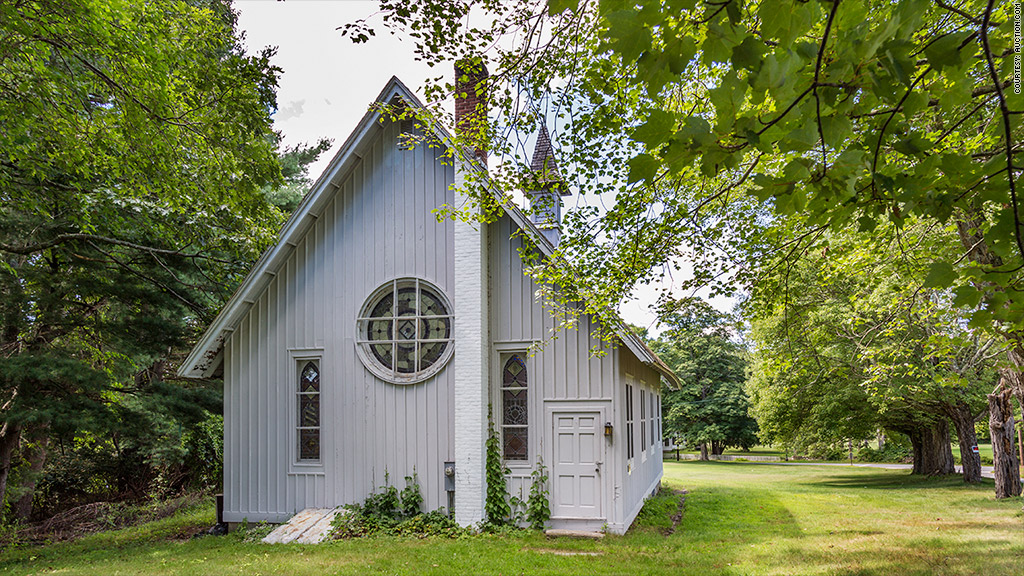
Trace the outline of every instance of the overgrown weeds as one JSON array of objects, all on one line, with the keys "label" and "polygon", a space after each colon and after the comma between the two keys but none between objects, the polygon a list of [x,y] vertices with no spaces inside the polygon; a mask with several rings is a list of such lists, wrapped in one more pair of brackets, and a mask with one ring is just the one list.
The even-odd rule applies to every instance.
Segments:
[{"label": "overgrown weeds", "polygon": [[387,473],[385,477],[385,485],[380,492],[375,492],[366,498],[363,504],[346,505],[343,512],[337,515],[332,523],[332,539],[344,539],[380,535],[458,538],[470,533],[467,529],[463,528],[450,518],[444,509],[424,513],[421,511],[423,499],[415,471],[412,476],[405,477],[406,487],[400,491],[389,484]]},{"label": "overgrown weeds", "polygon": [[45,520],[31,524],[9,527],[0,533],[0,547],[6,547],[13,544],[33,544],[73,540],[95,533],[138,525],[169,517],[182,510],[195,508],[208,503],[209,495],[200,493],[190,493],[175,498],[137,502],[95,502],[75,507],[61,512]]}]

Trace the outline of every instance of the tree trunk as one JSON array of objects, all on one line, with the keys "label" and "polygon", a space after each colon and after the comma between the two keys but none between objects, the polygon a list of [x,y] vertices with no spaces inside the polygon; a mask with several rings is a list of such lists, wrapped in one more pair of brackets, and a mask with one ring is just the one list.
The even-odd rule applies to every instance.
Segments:
[{"label": "tree trunk", "polygon": [[910,430],[909,435],[913,448],[913,467],[912,474],[930,475],[942,475],[955,473],[955,465],[952,453],[948,422],[943,420],[930,427],[919,427]]},{"label": "tree trunk", "polygon": [[1014,419],[1010,399],[1013,394],[1005,376],[1001,380],[996,392],[988,395],[988,400],[990,415],[990,428],[993,453],[996,499],[1017,496],[1021,494],[1020,474],[1017,463],[1017,457],[1014,445]]},{"label": "tree trunk", "polygon": [[707,443],[699,443],[700,451],[700,460],[705,461],[709,461],[709,455]]},{"label": "tree trunk", "polygon": [[32,515],[35,490],[47,458],[49,437],[45,430],[40,434],[32,434],[37,437],[25,456],[29,463],[29,471],[22,482],[21,489],[22,495],[12,506],[12,511],[15,517],[25,522],[29,521]]},{"label": "tree trunk", "polygon": [[711,451],[712,455],[721,456],[724,452],[724,443],[720,441],[712,441],[711,446]]},{"label": "tree trunk", "polygon": [[12,456],[14,449],[19,445],[21,428],[6,422],[0,429],[0,514],[2,514],[3,506],[7,490],[7,484],[12,465]]},{"label": "tree trunk", "polygon": [[981,479],[981,462],[980,455],[973,450],[977,445],[977,438],[974,426],[974,418],[970,407],[964,402],[960,402],[954,405],[947,405],[945,411],[952,421],[957,435],[962,466],[962,471],[964,482],[969,483],[979,483]]}]

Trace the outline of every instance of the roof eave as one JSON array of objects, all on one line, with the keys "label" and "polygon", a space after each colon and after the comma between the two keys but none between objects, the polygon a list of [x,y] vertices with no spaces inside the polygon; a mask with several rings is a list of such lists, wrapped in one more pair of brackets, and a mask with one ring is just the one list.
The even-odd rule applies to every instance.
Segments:
[{"label": "roof eave", "polygon": [[[302,236],[316,220],[331,197],[325,191],[339,187],[334,182],[340,174],[344,174],[349,166],[360,158],[356,151],[361,143],[376,126],[381,113],[370,108],[364,115],[352,133],[332,159],[327,168],[313,184],[296,209],[283,225],[274,244],[264,252],[214,320],[209,326],[177,371],[179,376],[190,378],[209,378],[223,360],[223,345],[239,321],[253,304],[273,277],[283,261],[287,259]],[[374,103],[389,102],[396,94],[419,108],[423,107],[415,95],[394,75],[380,93]],[[447,136],[442,132],[438,136]]]}]

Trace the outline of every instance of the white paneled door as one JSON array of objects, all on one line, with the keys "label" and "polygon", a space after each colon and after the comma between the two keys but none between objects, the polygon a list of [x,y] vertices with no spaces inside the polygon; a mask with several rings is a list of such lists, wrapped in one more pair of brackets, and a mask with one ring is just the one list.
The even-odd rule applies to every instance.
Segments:
[{"label": "white paneled door", "polygon": [[552,516],[574,518],[598,518],[602,517],[601,502],[602,463],[603,459],[602,425],[599,411],[577,412],[561,411],[552,413],[554,433],[554,464],[552,470]]}]

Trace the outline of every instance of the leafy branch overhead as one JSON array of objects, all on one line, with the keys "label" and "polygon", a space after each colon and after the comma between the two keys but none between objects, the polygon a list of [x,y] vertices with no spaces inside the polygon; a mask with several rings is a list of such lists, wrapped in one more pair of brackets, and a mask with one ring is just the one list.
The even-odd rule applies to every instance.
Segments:
[{"label": "leafy branch overhead", "polygon": [[[616,304],[633,286],[682,269],[681,261],[695,261],[691,287],[710,285],[723,293],[758,282],[753,264],[769,260],[781,264],[826,243],[823,232],[853,229],[868,234],[886,221],[901,226],[912,216],[957,230],[958,255],[934,257],[928,285],[955,289],[960,302],[984,304],[973,312],[973,323],[1014,334],[1022,328],[1024,305],[1017,296],[1024,258],[1019,193],[1022,98],[1013,85],[1013,4],[986,0],[818,1],[776,0],[746,1],[579,2],[568,0],[475,3],[479,18],[463,2],[443,10],[436,1],[383,2],[385,24],[398,32],[420,31],[419,55],[434,65],[451,56],[483,55],[494,73],[490,85],[498,127],[490,135],[494,157],[524,158],[517,137],[546,122],[560,148],[558,161],[574,191],[589,198],[565,217],[562,249],[587,281],[591,296]],[[442,81],[428,95],[444,93]]]}]

